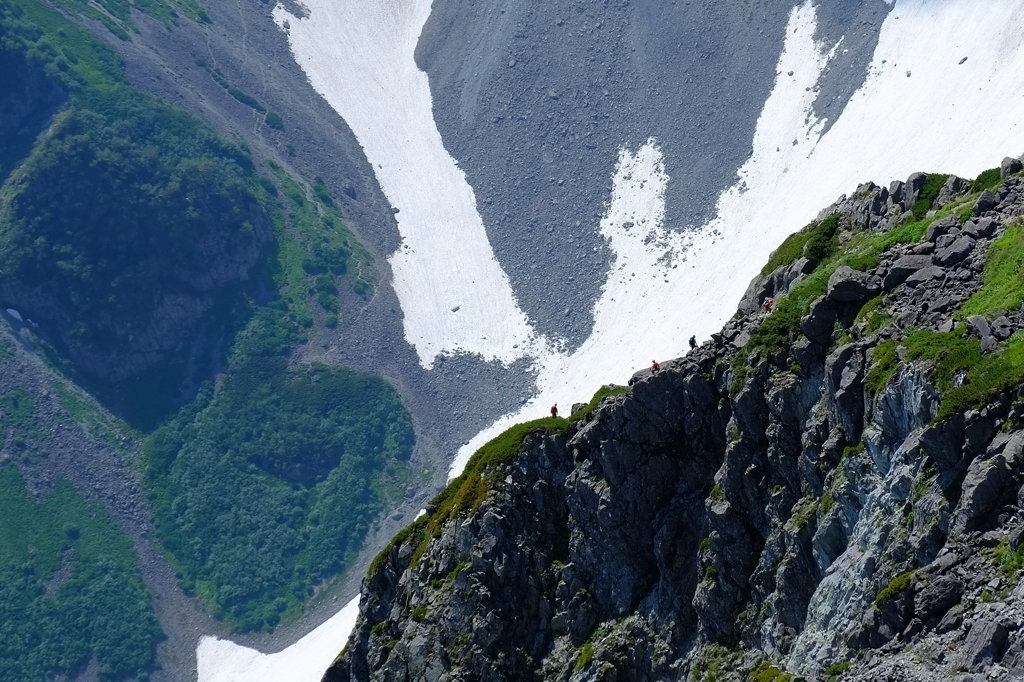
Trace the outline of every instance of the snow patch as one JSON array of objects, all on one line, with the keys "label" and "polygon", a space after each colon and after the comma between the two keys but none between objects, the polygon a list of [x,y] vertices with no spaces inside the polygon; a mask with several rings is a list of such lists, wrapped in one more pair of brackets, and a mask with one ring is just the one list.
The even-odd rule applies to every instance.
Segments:
[{"label": "snow patch", "polygon": [[373,167],[383,191],[394,208],[402,243],[389,259],[393,275],[393,286],[403,309],[405,338],[416,348],[421,365],[429,369],[439,354],[470,353],[507,363],[538,353],[547,343],[538,337],[515,298],[508,277],[496,260],[476,206],[476,198],[461,169],[446,150],[433,118],[433,106],[427,75],[417,67],[414,54],[420,33],[430,11],[431,0],[304,0],[308,15],[298,18],[279,5],[273,10],[274,19],[287,34],[293,55],[315,89],[348,123]]},{"label": "snow patch", "polygon": [[198,682],[280,682],[285,679],[294,682],[317,682],[342,649],[355,623],[359,608],[359,598],[355,597],[340,611],[297,642],[283,651],[275,654],[264,654],[256,650],[214,637],[204,637],[200,640],[197,652]]}]

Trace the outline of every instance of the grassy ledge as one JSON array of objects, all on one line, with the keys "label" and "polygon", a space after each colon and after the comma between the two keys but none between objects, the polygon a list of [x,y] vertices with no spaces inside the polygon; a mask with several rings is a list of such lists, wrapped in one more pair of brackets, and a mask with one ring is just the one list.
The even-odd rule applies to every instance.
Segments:
[{"label": "grassy ledge", "polygon": [[416,546],[409,566],[415,566],[430,540],[439,536],[448,521],[465,514],[472,514],[478,509],[497,480],[500,467],[515,460],[521,452],[524,441],[530,434],[541,433],[549,435],[566,432],[576,423],[588,419],[606,398],[628,392],[626,386],[606,385],[597,391],[587,404],[568,418],[548,417],[515,425],[486,443],[471,457],[462,474],[451,481],[427,506],[427,513],[399,532],[373,560],[368,570],[369,575],[375,574],[394,547],[400,546],[413,537],[416,541]]}]

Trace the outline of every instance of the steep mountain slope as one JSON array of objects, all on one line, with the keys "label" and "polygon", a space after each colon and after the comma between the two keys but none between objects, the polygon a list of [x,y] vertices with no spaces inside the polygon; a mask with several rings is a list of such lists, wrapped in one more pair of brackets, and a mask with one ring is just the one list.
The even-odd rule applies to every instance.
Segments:
[{"label": "steep mountain slope", "polygon": [[[102,400],[71,417],[47,407],[25,422],[60,435],[63,422],[84,426],[97,414],[130,436],[110,467],[95,439],[78,435],[72,453],[32,463],[12,436],[0,454],[22,466],[32,492],[43,496],[63,478],[90,495],[130,471],[116,498],[104,498],[115,524],[131,535],[165,632],[155,679],[193,678],[195,639],[236,629],[274,632],[242,636],[245,644],[276,651],[328,616],[354,592],[356,577],[338,578],[346,565],[358,567],[442,485],[455,448],[464,454],[504,426],[628,374],[637,364],[678,353],[686,336],[717,330],[763,255],[855,179],[901,176],[920,166],[974,175],[997,153],[1021,151],[1022,2],[814,2],[637,4],[391,2],[199,2],[187,0],[0,0],[31,17],[3,18],[2,67],[0,171],[5,180],[0,243],[0,296],[23,359],[44,356]],[[49,407],[61,378],[42,362],[32,364],[32,404]],[[207,649],[224,679],[238,677],[224,641]],[[50,453],[64,445],[32,436],[29,450]],[[93,49],[67,19],[108,45]],[[17,383],[3,363],[3,392]],[[161,562],[160,549],[172,551],[174,568]],[[133,511],[120,516],[116,506],[127,497]]]},{"label": "steep mountain slope", "polygon": [[[397,390],[379,377],[301,356],[317,334],[346,332],[378,287],[373,257],[352,235],[322,178],[304,182],[294,171],[223,138],[194,117],[130,85],[119,56],[68,18],[99,19],[116,39],[134,45],[138,23],[155,22],[171,33],[192,3],[143,3],[149,18],[120,3],[61,4],[62,11],[28,0],[0,0],[0,60],[12,69],[12,87],[0,90],[0,124],[9,137],[0,166],[0,451],[5,502],[0,561],[5,599],[5,646],[0,656],[4,679],[43,680],[55,675],[86,679],[194,679],[196,638],[203,632],[259,631],[295,621],[330,581],[340,582],[382,511],[398,506],[410,477],[408,461],[416,437]],[[265,112],[264,126],[281,125]]]},{"label": "steep mountain slope", "polygon": [[360,617],[351,641],[324,680],[567,679],[787,679],[936,680],[968,672],[1008,680],[1024,674],[1019,497],[1024,479],[1021,385],[1023,377],[1024,285],[1020,277],[1024,183],[1019,159],[970,183],[954,176],[918,174],[884,188],[868,183],[819,214],[818,219],[776,251],[723,331],[685,357],[638,374],[629,391],[580,408],[570,419],[545,419],[505,434],[475,454],[465,473],[428,506],[428,515],[395,538],[374,563],[364,583]]}]

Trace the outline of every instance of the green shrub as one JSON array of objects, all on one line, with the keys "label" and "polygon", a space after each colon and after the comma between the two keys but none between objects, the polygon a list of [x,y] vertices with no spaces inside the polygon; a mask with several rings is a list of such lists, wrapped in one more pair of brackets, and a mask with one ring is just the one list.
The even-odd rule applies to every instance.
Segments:
[{"label": "green shrub", "polygon": [[946,174],[941,174],[929,173],[918,197],[911,209],[915,220],[921,220],[932,207],[942,188],[950,176]]},{"label": "green shrub", "polygon": [[998,167],[983,171],[972,183],[971,188],[971,192],[981,192],[987,189],[995,189],[1001,182],[1001,171]]},{"label": "green shrub", "polygon": [[784,672],[767,661],[763,661],[747,676],[747,682],[790,682],[793,676],[792,674]]},{"label": "green shrub", "polygon": [[821,262],[833,254],[837,245],[836,234],[838,229],[840,217],[838,213],[834,213],[820,222],[811,232],[804,251],[807,258],[813,263]]},{"label": "green shrub", "polygon": [[66,481],[59,481],[49,493],[40,496],[30,495],[18,470],[12,465],[0,466],[0,592],[0,680],[43,680],[74,677],[91,661],[97,661],[100,680],[145,678],[155,665],[157,642],[164,637],[153,611],[151,598],[138,570],[131,540],[115,528],[101,503],[83,497]]},{"label": "green shrub", "polygon": [[898,369],[900,364],[897,354],[897,343],[891,339],[887,339],[875,346],[870,367],[865,380],[865,388],[869,395],[877,395],[893,377]]},{"label": "green shrub", "polygon": [[911,581],[916,574],[918,570],[912,570],[901,574],[892,579],[875,597],[874,604],[878,605],[904,592],[910,587]]},{"label": "green shrub", "polygon": [[575,668],[578,671],[583,669],[594,659],[594,649],[592,643],[588,641],[580,647],[577,658]]},{"label": "green shrub", "polygon": [[991,554],[993,561],[998,568],[998,573],[1011,581],[1016,581],[1022,570],[1024,570],[1024,544],[1019,545],[1016,550],[1012,549],[1008,540],[1003,539],[993,550]]},{"label": "green shrub", "polygon": [[835,235],[837,231],[839,220],[839,214],[833,214],[819,222],[813,222],[802,230],[789,236],[770,256],[768,261],[762,269],[761,274],[768,275],[780,266],[787,265],[802,257],[806,257],[813,262],[818,262],[830,255],[835,246]]},{"label": "green shrub", "polygon": [[829,682],[834,682],[840,678],[845,673],[849,670],[851,664],[850,661],[844,661],[829,666],[824,670],[824,674],[828,677]]},{"label": "green shrub", "polygon": [[266,113],[264,120],[265,124],[269,127],[276,130],[283,130],[284,126],[283,121],[281,116],[275,112],[271,111]]}]

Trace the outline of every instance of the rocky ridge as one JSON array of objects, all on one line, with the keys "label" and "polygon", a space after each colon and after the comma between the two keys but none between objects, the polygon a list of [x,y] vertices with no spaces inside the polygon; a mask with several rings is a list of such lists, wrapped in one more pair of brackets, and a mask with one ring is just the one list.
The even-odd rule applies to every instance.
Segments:
[{"label": "rocky ridge", "polygon": [[1021,496],[1024,492],[1023,287],[1019,277],[1024,191],[1020,160],[1007,158],[1000,169],[975,180],[920,174],[886,188],[867,183],[822,212],[816,222],[781,246],[722,331],[684,357],[638,374],[627,392],[603,391],[569,419],[544,419],[504,435],[484,448],[420,519],[382,551],[364,581],[360,616],[351,640],[323,680],[834,680],[1022,679],[1024,671],[1024,591],[1017,579],[1024,562]]}]

